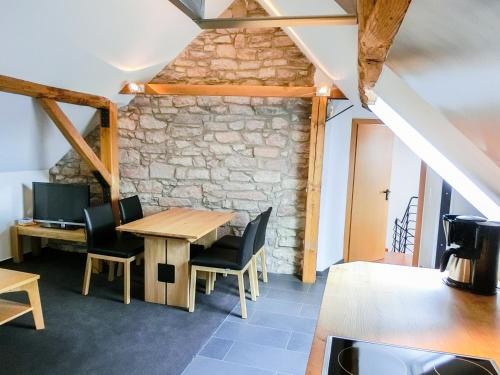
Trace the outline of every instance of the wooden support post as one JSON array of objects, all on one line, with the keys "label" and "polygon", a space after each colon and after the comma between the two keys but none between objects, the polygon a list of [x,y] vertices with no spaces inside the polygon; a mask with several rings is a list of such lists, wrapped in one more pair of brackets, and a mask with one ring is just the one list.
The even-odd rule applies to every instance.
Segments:
[{"label": "wooden support post", "polygon": [[313,97],[311,121],[309,158],[309,165],[307,191],[305,233],[302,281],[306,283],[314,283],[316,279],[316,269],[320,204],[320,197],[323,157],[324,143],[324,137],[326,121],[326,113],[328,97]]},{"label": "wooden support post", "polygon": [[56,125],[67,140],[78,153],[89,165],[93,170],[97,171],[110,186],[112,185],[112,180],[111,175],[99,158],[98,158],[79,132],[74,126],[55,101],[51,99],[43,99],[37,99],[45,111]]},{"label": "wooden support post", "polygon": [[119,222],[119,213],[118,204],[120,191],[119,188],[119,163],[118,140],[118,114],[116,104],[110,103],[109,108],[101,110],[100,143],[100,148],[101,160],[111,176],[111,184],[109,184],[110,198],[117,223]]}]

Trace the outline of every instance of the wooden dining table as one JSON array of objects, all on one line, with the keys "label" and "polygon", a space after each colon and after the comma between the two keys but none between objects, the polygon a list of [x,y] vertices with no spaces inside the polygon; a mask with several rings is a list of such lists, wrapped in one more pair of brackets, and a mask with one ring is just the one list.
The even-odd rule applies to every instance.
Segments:
[{"label": "wooden dining table", "polygon": [[228,222],[233,218],[234,213],[229,211],[222,212],[190,209],[186,208],[172,208],[117,227],[119,231],[132,233],[144,237],[145,291],[145,300],[149,302],[184,308],[189,308],[189,273],[190,245],[194,243],[209,246],[217,239],[217,229]]}]

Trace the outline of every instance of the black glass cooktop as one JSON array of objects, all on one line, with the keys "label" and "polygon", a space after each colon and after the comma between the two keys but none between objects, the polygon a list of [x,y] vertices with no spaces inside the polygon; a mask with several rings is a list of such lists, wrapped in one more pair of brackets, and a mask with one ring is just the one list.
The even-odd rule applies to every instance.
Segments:
[{"label": "black glass cooktop", "polygon": [[329,337],[327,341],[323,371],[323,375],[450,375],[500,375],[498,368],[493,360],[463,356],[459,355],[380,344],[335,337]]}]

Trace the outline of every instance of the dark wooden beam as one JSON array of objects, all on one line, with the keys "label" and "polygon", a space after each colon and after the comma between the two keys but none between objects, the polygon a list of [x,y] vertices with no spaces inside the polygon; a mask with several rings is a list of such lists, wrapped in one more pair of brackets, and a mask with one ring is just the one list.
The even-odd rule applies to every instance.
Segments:
[{"label": "dark wooden beam", "polygon": [[99,158],[95,154],[88,144],[54,100],[45,98],[40,98],[38,101],[42,107],[56,125],[63,135],[77,152],[81,156],[83,160],[87,162],[93,172],[97,171],[107,183],[110,187],[114,184],[111,175]]},{"label": "dark wooden beam", "polygon": [[110,100],[104,97],[94,95],[80,92],[48,86],[23,80],[2,75],[0,75],[0,91],[16,94],[28,96],[36,98],[44,98],[66,103],[78,105],[88,106],[100,109],[108,108],[110,104]]},{"label": "dark wooden beam", "polygon": [[358,54],[359,88],[362,103],[366,106],[370,100],[368,96],[369,92],[375,85],[380,75],[388,53],[390,48],[412,0],[357,0],[358,20],[359,29],[358,36]]},{"label": "dark wooden beam", "polygon": [[119,188],[119,161],[118,138],[118,112],[116,104],[112,102],[107,110],[101,110],[100,143],[100,158],[110,175],[111,179],[111,183],[109,186],[110,199],[117,222],[119,224],[119,209],[118,204],[120,191]]}]

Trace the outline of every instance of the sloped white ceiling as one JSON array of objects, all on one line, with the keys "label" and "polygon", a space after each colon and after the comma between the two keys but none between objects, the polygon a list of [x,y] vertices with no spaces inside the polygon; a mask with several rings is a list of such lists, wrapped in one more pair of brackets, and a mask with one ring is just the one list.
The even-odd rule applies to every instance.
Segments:
[{"label": "sloped white ceiling", "polygon": [[388,65],[401,77],[423,98],[440,111],[500,167],[500,21],[500,0],[439,0],[419,0],[412,3],[389,54]]},{"label": "sloped white ceiling", "polygon": [[[345,94],[354,104],[359,104],[357,62],[357,26],[303,26],[285,29],[297,43],[318,69],[322,70]],[[278,16],[325,15],[345,14],[342,8],[333,0],[258,0],[261,5],[272,15]]]},{"label": "sloped white ceiling", "polygon": [[[201,31],[194,23],[166,0],[92,0],[78,1],[56,0],[3,0],[0,5],[0,43],[1,47],[0,74],[64,88],[103,95],[124,105],[130,98],[117,94],[124,81],[148,80],[180,52]],[[8,94],[0,93],[0,172],[49,168],[69,149],[69,145],[46,116],[30,98]],[[65,105],[64,109],[79,130],[84,132],[94,112],[87,108]],[[215,17],[230,4],[231,0],[207,1],[207,14]]]}]

